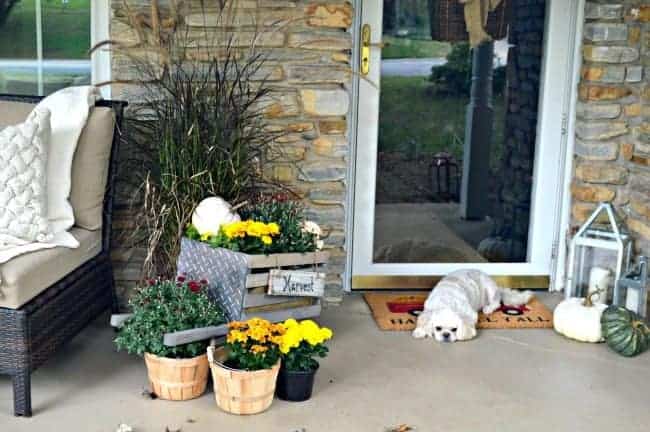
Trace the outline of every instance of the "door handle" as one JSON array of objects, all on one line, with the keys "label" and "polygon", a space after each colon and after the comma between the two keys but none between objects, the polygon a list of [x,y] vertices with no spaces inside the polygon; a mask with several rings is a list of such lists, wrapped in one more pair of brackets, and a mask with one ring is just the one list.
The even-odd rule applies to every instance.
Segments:
[{"label": "door handle", "polygon": [[362,76],[367,76],[370,70],[370,62],[371,48],[379,48],[381,49],[388,46],[389,44],[382,41],[374,43],[371,42],[371,28],[369,24],[364,24],[361,31],[360,64],[360,72]]}]

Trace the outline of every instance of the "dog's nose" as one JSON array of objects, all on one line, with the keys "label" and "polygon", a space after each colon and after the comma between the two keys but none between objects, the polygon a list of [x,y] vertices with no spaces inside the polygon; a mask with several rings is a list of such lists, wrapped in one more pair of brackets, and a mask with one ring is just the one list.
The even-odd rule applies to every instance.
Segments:
[{"label": "dog's nose", "polygon": [[445,339],[449,339],[450,338],[450,334],[449,332],[445,332],[444,331],[443,336]]}]

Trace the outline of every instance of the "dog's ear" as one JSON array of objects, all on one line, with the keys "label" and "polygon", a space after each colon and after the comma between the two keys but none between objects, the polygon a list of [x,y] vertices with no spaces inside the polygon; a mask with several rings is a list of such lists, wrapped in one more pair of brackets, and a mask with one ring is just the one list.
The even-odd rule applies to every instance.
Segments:
[{"label": "dog's ear", "polygon": [[470,340],[477,336],[477,332],[474,324],[465,320],[461,319],[461,322],[457,330],[457,340]]}]

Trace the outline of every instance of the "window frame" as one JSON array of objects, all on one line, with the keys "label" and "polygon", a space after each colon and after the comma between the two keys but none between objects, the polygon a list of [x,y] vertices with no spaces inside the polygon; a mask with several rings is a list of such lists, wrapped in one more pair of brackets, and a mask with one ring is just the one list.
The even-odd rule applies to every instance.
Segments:
[{"label": "window frame", "polygon": [[[90,48],[101,42],[106,41],[110,39],[110,19],[111,13],[110,2],[106,0],[91,0],[90,5]],[[43,48],[44,43],[43,34],[42,0],[34,0],[35,12],[35,33],[34,37],[36,43],[35,68],[37,79],[37,95],[44,96],[44,64],[45,62]],[[92,53],[88,62],[90,69],[91,83],[94,85],[105,82],[110,81],[111,73],[111,58],[109,49],[106,47]],[[105,99],[110,97],[110,86],[104,86],[99,89]]]},{"label": "window frame", "polygon": [[[110,23],[111,9],[109,0],[91,0],[91,48],[102,42],[110,40]],[[109,47],[102,47],[91,54],[91,84],[96,85],[110,81],[111,77],[111,55]],[[111,86],[106,85],[99,88],[103,98],[110,99],[111,95]]]}]

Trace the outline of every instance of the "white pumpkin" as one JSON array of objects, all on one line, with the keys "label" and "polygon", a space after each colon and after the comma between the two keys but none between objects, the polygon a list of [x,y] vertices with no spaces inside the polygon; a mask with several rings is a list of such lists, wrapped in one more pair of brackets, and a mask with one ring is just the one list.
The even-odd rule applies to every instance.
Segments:
[{"label": "white pumpkin", "polygon": [[209,234],[217,234],[221,225],[239,221],[241,220],[239,215],[232,210],[232,206],[221,197],[210,197],[201,201],[195,210],[192,216],[192,224],[196,228],[200,235]]},{"label": "white pumpkin", "polygon": [[596,343],[604,341],[601,330],[601,316],[608,305],[597,303],[593,303],[590,298],[571,298],[563,301],[555,308],[554,312],[553,323],[555,331],[571,339],[585,342]]}]

